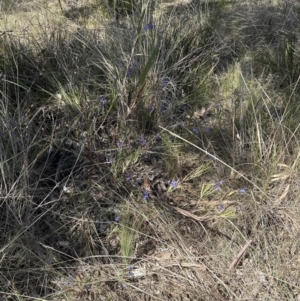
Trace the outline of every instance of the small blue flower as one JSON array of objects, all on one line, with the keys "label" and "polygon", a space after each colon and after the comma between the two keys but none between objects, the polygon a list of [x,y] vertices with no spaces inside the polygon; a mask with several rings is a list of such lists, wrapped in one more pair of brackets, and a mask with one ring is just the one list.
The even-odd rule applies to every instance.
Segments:
[{"label": "small blue flower", "polygon": [[123,144],[123,142],[121,141],[119,141],[117,142],[117,146],[120,150],[122,148]]},{"label": "small blue flower", "polygon": [[284,121],[284,116],[281,116],[283,115],[276,111],[272,113],[271,112],[271,117],[276,120],[279,120],[280,123]]},{"label": "small blue flower", "polygon": [[130,77],[131,76],[133,72],[132,73],[132,69],[128,69],[126,73],[126,77]]},{"label": "small blue flower", "polygon": [[125,177],[126,181],[130,181],[131,178],[129,172],[125,172]]},{"label": "small blue flower", "polygon": [[221,187],[219,187],[223,185],[223,181],[217,181],[214,185],[214,189],[217,191],[218,191],[222,188]]},{"label": "small blue flower", "polygon": [[147,190],[144,191],[143,200],[146,201],[147,201],[149,197],[149,191]]},{"label": "small blue flower", "polygon": [[169,182],[170,186],[174,189],[176,189],[178,185],[178,181],[174,180],[170,181]]},{"label": "small blue flower", "polygon": [[223,211],[224,210],[224,206],[222,205],[218,205],[217,207],[218,211]]},{"label": "small blue flower", "polygon": [[115,218],[115,222],[119,223],[121,219],[120,216],[116,216]]},{"label": "small blue flower", "polygon": [[63,285],[70,286],[72,281],[73,281],[73,277],[70,275],[69,275],[66,282],[63,283],[65,284]]},{"label": "small blue flower", "polygon": [[154,109],[155,108],[151,105],[149,105],[147,109],[148,109],[149,112],[152,112]]},{"label": "small blue flower", "polygon": [[215,184],[214,187],[215,190],[217,191],[221,190],[220,186]]},{"label": "small blue flower", "polygon": [[114,160],[113,157],[108,156],[107,158],[106,156],[106,162],[110,164],[112,164]]},{"label": "small blue flower", "polygon": [[[138,75],[140,74],[140,70],[137,66],[135,67],[129,67],[126,73],[126,77],[130,77],[134,75]],[[135,65],[137,64],[132,64]]]},{"label": "small blue flower", "polygon": [[146,144],[146,140],[144,136],[145,135],[141,135],[138,141],[139,144],[143,146]]},{"label": "small blue flower", "polygon": [[199,132],[199,131],[197,127],[193,127],[192,129],[193,133],[198,134]]},{"label": "small blue flower", "polygon": [[133,277],[134,275],[134,274],[132,270],[134,269],[130,266],[128,266],[127,269],[128,273],[128,277]]},{"label": "small blue flower", "polygon": [[87,292],[88,291],[91,289],[91,284],[86,284],[85,286],[84,284],[84,288]]},{"label": "small blue flower", "polygon": [[105,108],[104,107],[107,102],[107,99],[106,98],[102,96],[102,97],[99,98],[100,106],[101,108]]},{"label": "small blue flower", "polygon": [[168,105],[167,103],[163,103],[161,106],[161,113],[164,113],[162,114],[166,113]]},{"label": "small blue flower", "polygon": [[245,187],[241,188],[239,192],[242,194],[245,194],[247,190],[247,189],[248,188]]},{"label": "small blue flower", "polygon": [[210,133],[211,132],[211,128],[210,127],[206,127],[204,131],[207,133]]},{"label": "small blue flower", "polygon": [[153,30],[154,28],[155,27],[153,23],[150,23],[144,26],[144,30]]},{"label": "small blue flower", "polygon": [[164,88],[167,84],[168,86],[169,81],[170,82],[169,78],[165,78],[161,81],[163,82],[161,83]]}]

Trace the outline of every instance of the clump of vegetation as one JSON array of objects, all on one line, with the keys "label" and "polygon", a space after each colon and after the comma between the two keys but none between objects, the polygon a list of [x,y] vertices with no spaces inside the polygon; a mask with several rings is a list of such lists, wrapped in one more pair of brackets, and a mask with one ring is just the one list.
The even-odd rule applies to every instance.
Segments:
[{"label": "clump of vegetation", "polygon": [[299,220],[298,191],[300,139],[298,116],[300,91],[299,33],[300,5],[286,1],[172,1],[140,1],[94,0],[45,2],[37,0],[34,5],[29,1],[3,2],[0,17],[0,76],[1,80],[0,97],[0,233],[0,292],[3,300],[252,300],[299,300]]}]

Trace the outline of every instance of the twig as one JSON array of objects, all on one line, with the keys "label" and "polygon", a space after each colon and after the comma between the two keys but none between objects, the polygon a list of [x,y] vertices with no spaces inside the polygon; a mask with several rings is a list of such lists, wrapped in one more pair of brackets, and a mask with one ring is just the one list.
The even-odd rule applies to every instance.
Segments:
[{"label": "twig", "polygon": [[173,207],[176,211],[183,215],[191,218],[195,220],[200,222],[207,221],[212,219],[212,216],[207,214],[203,216],[201,216],[201,217],[194,214],[190,212],[177,207]]},{"label": "twig", "polygon": [[61,0],[58,0],[62,14],[64,13],[63,8],[61,2]]},{"label": "twig", "polygon": [[252,242],[252,240],[249,241],[245,244],[241,250],[234,258],[229,267],[229,271],[233,269],[238,263],[248,247],[249,247]]}]

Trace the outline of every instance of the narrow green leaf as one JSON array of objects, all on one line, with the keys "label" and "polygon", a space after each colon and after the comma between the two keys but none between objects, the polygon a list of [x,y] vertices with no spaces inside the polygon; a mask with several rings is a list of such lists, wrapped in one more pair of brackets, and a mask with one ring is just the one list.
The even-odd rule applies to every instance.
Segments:
[{"label": "narrow green leaf", "polygon": [[147,62],[147,63],[144,69],[143,69],[139,78],[138,86],[142,86],[144,84],[146,77],[150,70],[155,60],[158,53],[158,47],[155,47],[153,50],[151,55]]}]

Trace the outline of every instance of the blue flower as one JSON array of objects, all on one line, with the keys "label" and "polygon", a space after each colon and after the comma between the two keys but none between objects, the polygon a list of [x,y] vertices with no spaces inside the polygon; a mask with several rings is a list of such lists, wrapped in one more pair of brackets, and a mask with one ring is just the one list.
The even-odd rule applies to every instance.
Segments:
[{"label": "blue flower", "polygon": [[141,135],[138,141],[139,144],[143,146],[146,144],[146,140],[144,136],[145,135]]},{"label": "blue flower", "polygon": [[163,87],[167,85],[170,81],[168,78],[164,78],[162,81],[162,83],[161,83]]},{"label": "blue flower", "polygon": [[66,282],[63,283],[67,286],[70,286],[72,281],[73,281],[73,277],[70,275],[69,275]]},{"label": "blue flower", "polygon": [[210,133],[211,132],[211,128],[210,127],[206,127],[204,131],[207,133]]},{"label": "blue flower", "polygon": [[155,108],[151,105],[149,105],[147,109],[148,109],[149,112],[152,112],[154,109]]},{"label": "blue flower", "polygon": [[197,127],[193,127],[192,130],[195,134],[198,134],[199,131]]},{"label": "blue flower", "polygon": [[120,150],[122,148],[123,144],[123,142],[119,141],[117,142],[117,146]]},{"label": "blue flower", "polygon": [[221,189],[219,185],[214,185],[214,189],[217,191],[219,191]]},{"label": "blue flower", "polygon": [[268,107],[265,105],[263,105],[259,108],[264,112],[268,112]]},{"label": "blue flower", "polygon": [[108,156],[107,158],[106,156],[106,162],[112,164],[114,160],[113,157]]},{"label": "blue flower", "polygon": [[129,172],[125,172],[125,177],[126,181],[130,181],[131,178]]},{"label": "blue flower", "polygon": [[223,181],[217,181],[214,185],[214,189],[217,191],[218,191],[222,188],[221,187],[219,187],[223,185]]},{"label": "blue flower", "polygon": [[174,189],[176,189],[178,185],[178,181],[174,180],[170,181],[169,182],[170,186]]},{"label": "blue flower", "polygon": [[147,190],[144,191],[143,200],[146,201],[147,201],[149,197],[149,191]]},{"label": "blue flower", "polygon": [[105,108],[104,107],[107,102],[106,98],[102,96],[102,97],[99,98],[100,106],[101,108]]},{"label": "blue flower", "polygon": [[218,211],[220,211],[224,210],[224,206],[222,205],[218,205],[217,207]]},{"label": "blue flower", "polygon": [[166,113],[168,105],[167,103],[162,103],[161,108],[161,113],[164,113],[162,114]]},{"label": "blue flower", "polygon": [[247,189],[248,188],[245,187],[241,188],[239,192],[242,194],[245,194],[247,190]]},{"label": "blue flower", "polygon": [[137,63],[136,62],[132,62],[128,68],[126,73],[126,77],[130,77],[134,75],[139,75],[140,73],[140,68],[139,68]]},{"label": "blue flower", "polygon": [[128,273],[128,277],[134,277],[134,274],[132,270],[134,269],[130,266],[128,266],[127,269]]},{"label": "blue flower", "polygon": [[129,68],[126,73],[126,77],[128,77],[132,76],[133,72],[134,71],[130,68]]},{"label": "blue flower", "polygon": [[119,223],[121,219],[120,216],[116,216],[115,218],[115,222]]},{"label": "blue flower", "polygon": [[153,23],[150,23],[144,26],[144,30],[153,30],[154,28],[155,27]]}]

